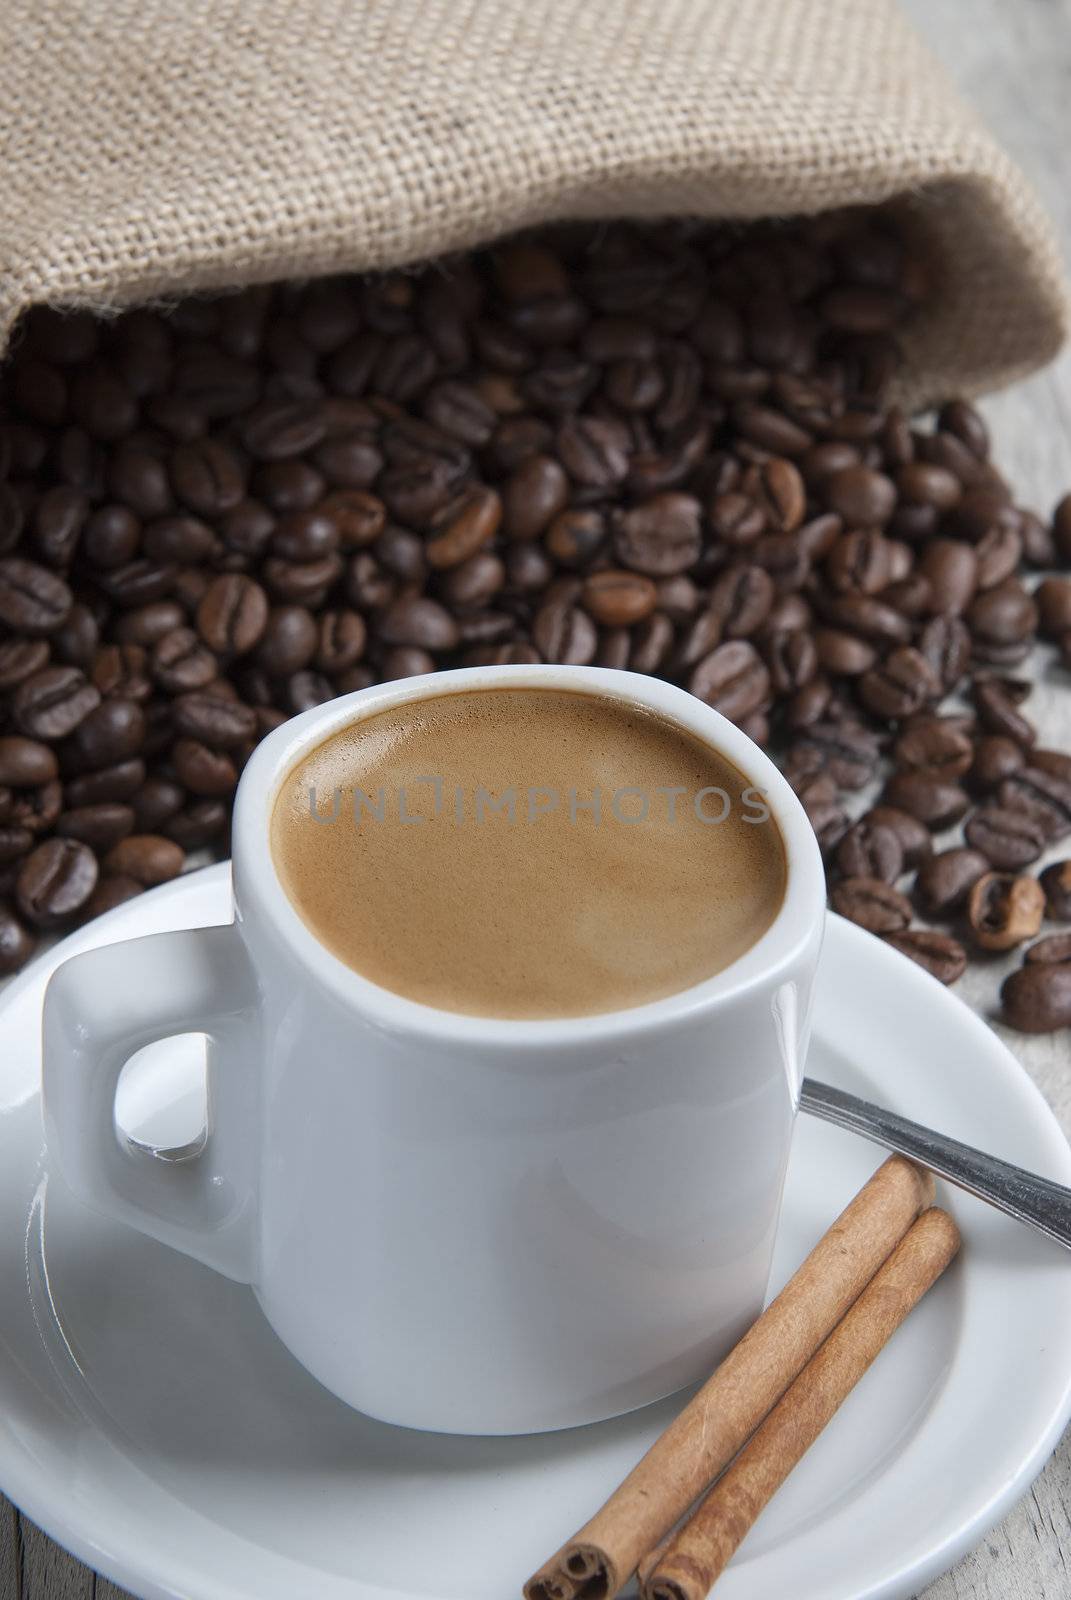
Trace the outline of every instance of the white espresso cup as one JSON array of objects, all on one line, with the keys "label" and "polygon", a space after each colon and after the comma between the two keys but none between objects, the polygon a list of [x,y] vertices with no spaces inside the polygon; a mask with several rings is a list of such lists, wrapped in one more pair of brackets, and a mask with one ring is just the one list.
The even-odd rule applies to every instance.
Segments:
[{"label": "white espresso cup", "polygon": [[[802,1076],[826,898],[814,832],[790,787],[753,741],[696,698],[654,678],[603,669],[523,665],[453,671],[376,686],[302,713],[265,738],[248,763],[236,797],[233,838],[234,924],[153,935],[79,954],[56,969],[45,998],[43,1099],[49,1157],[83,1202],[252,1287],[266,1318],[295,1357],[343,1401],[391,1424],[466,1434],[533,1432],[595,1421],[647,1404],[706,1375],[762,1309]],[[353,971],[317,940],[284,893],[269,849],[269,823],[280,784],[306,754],[341,728],[388,708],[458,691],[516,687],[584,691],[659,713],[722,753],[761,791],[787,851],[787,891],[771,926],[728,968],[684,991],[627,1010],[556,1020],[499,1020],[438,1010],[387,991]],[[209,1036],[208,1140],[193,1159],[167,1162],[117,1131],[114,1097],[123,1064],[147,1043],[191,1031]]]}]

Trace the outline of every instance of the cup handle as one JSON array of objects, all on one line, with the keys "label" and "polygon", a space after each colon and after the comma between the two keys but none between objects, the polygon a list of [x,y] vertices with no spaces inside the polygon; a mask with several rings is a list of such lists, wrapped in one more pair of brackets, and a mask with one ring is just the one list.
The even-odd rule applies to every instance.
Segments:
[{"label": "cup handle", "polygon": [[[254,1266],[257,1126],[256,1043],[259,1032],[259,991],[240,933],[234,925],[145,936],[78,954],[58,967],[46,987],[43,1022],[43,1108],[48,1154],[73,1191],[85,1204],[193,1257],[236,1281],[251,1282]],[[132,1144],[115,1126],[115,1100],[120,1071],[133,1054],[148,1044],[185,1032],[201,1032],[209,1037],[208,1136],[202,1152],[189,1159],[170,1161]]]}]

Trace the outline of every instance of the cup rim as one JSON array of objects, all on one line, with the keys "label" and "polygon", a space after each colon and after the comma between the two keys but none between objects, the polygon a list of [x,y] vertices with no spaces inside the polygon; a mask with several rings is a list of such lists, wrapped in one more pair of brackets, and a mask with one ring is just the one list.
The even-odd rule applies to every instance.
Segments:
[{"label": "cup rim", "polygon": [[[263,925],[317,984],[368,1022],[391,1032],[469,1043],[544,1048],[563,1041],[606,1040],[685,1022],[736,999],[796,965],[820,936],[825,914],[825,875],[815,835],[797,796],[765,752],[730,721],[691,694],[660,679],[618,669],[526,664],[461,668],[377,684],[318,706],[289,720],[262,740],[247,763],[236,794],[232,845],[236,918],[241,927]],[[632,1007],[565,1018],[520,1019],[487,1017],[438,1008],[388,990],[347,965],[317,939],[285,892],[270,852],[270,820],[279,789],[303,755],[355,720],[404,704],[470,690],[535,687],[596,694],[660,713],[722,754],[759,787],[780,832],[786,856],[786,891],[774,920],[754,944],[721,971],[673,994]]]}]

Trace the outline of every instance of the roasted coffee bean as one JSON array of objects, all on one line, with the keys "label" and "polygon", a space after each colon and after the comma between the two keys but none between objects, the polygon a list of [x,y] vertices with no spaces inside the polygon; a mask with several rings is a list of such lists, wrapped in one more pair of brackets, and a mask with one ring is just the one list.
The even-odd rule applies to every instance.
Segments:
[{"label": "roasted coffee bean", "polygon": [[11,639],[0,641],[0,692],[13,689],[26,679],[48,665],[50,651],[48,643],[41,639]]},{"label": "roasted coffee bean", "polygon": [[[305,606],[283,605],[272,608],[256,649],[255,660],[268,674],[278,677],[286,676],[307,666],[316,652],[319,636],[317,620]],[[206,651],[205,671],[211,666],[214,677],[217,664],[215,656]],[[193,657],[188,667],[184,662],[183,674],[199,669],[199,658]],[[194,688],[203,686],[192,682],[184,687]]]},{"label": "roasted coffee bean", "polygon": [[[1071,960],[1064,958],[1053,960],[1031,958],[1039,946],[1035,946],[1027,955],[1025,964],[1006,978],[1001,988],[1002,1015],[1004,1021],[1017,1030],[1026,1033],[1046,1033],[1071,1025]],[[1048,944],[1049,940],[1041,940],[1038,945]]]},{"label": "roasted coffee bean", "polygon": [[874,597],[860,595],[820,596],[816,594],[822,616],[832,625],[880,644],[894,644],[909,643],[912,631],[910,621],[893,607]]},{"label": "roasted coffee bean", "polygon": [[827,476],[819,487],[828,508],[842,517],[847,525],[854,527],[881,527],[888,521],[896,503],[896,486],[888,477],[874,470],[860,465],[845,467]]},{"label": "roasted coffee bean", "polygon": [[481,397],[477,389],[466,383],[454,380],[445,380],[432,386],[423,399],[423,414],[435,427],[466,445],[475,448],[485,445],[490,439],[495,429],[496,415]]},{"label": "roasted coffee bean", "polygon": [[866,812],[861,820],[873,828],[880,827],[887,828],[896,835],[901,845],[905,869],[917,868],[930,858],[933,852],[932,838],[926,825],[913,815],[899,808],[886,805],[877,805]]},{"label": "roasted coffee bean", "polygon": [[943,405],[938,414],[938,426],[943,432],[952,434],[961,442],[982,462],[987,458],[989,451],[989,436],[985,421],[976,409],[966,400],[952,400]]},{"label": "roasted coffee bean", "polygon": [[1054,862],[1040,874],[1040,881],[1046,900],[1046,913],[1052,920],[1071,922],[1071,861]]},{"label": "roasted coffee bean", "polygon": [[183,788],[171,779],[161,776],[149,776],[132,797],[131,806],[135,821],[135,831],[141,833],[158,831],[165,822],[181,810],[185,797]]},{"label": "roasted coffee bean", "polygon": [[1046,830],[1034,817],[1020,810],[1001,805],[986,805],[975,811],[965,824],[964,833],[969,844],[986,856],[991,865],[1003,871],[1016,871],[1030,864],[1040,856],[1047,842]]},{"label": "roasted coffee bean", "polygon": [[776,457],[789,457],[801,455],[813,445],[813,436],[783,413],[754,401],[741,400],[733,409],[733,422],[743,438],[763,451],[769,451]]},{"label": "roasted coffee bean", "polygon": [[1065,776],[1044,769],[1029,762],[1001,781],[997,791],[997,799],[1000,805],[1021,811],[1035,819],[1043,829],[1048,840],[1061,838],[1071,831],[1071,781]]},{"label": "roasted coffee bean", "polygon": [[852,826],[838,845],[835,856],[837,868],[847,878],[862,878],[877,879],[892,884],[902,874],[904,867],[904,853],[898,836],[892,829],[862,820]]},{"label": "roasted coffee bean", "polygon": [[730,720],[738,723],[762,707],[770,693],[770,677],[764,662],[755,649],[747,640],[737,639],[721,644],[699,662],[689,678],[688,687],[691,692]]},{"label": "roasted coffee bean", "polygon": [[812,753],[839,786],[849,790],[860,790],[877,775],[880,748],[879,741],[874,734],[857,723],[828,720],[815,722],[802,731],[797,740],[797,746]]},{"label": "roasted coffee bean", "polygon": [[[440,578],[437,587],[438,595],[448,608],[461,614],[483,605],[507,586],[507,566],[499,555],[485,550],[446,570]],[[526,545],[514,547],[515,551],[527,555],[534,553],[534,547]],[[544,582],[548,573],[542,571],[541,576]]]},{"label": "roasted coffee bean", "polygon": [[367,634],[365,623],[359,613],[346,609],[325,612],[319,620],[315,664],[320,672],[332,677],[350,670],[361,658],[364,652]]},{"label": "roasted coffee bean", "polygon": [[199,740],[214,749],[229,749],[240,747],[256,735],[256,718],[252,708],[224,695],[219,687],[214,685],[202,690],[176,696],[172,708],[173,725],[178,733]]},{"label": "roasted coffee bean", "polygon": [[659,672],[667,661],[673,642],[673,626],[664,613],[657,612],[631,630],[630,652],[628,665],[631,671],[649,673]]},{"label": "roasted coffee bean", "polygon": [[988,591],[1008,581],[1016,571],[1022,559],[1022,542],[1018,531],[1014,528],[998,524],[984,535],[975,547],[977,559],[977,586],[980,591]]},{"label": "roasted coffee bean", "polygon": [[862,675],[858,684],[858,695],[863,705],[875,716],[887,720],[901,720],[913,714],[939,695],[941,686],[938,677],[923,654],[909,646],[904,646],[890,652],[881,663]]},{"label": "roasted coffee bean", "polygon": [[264,465],[254,475],[252,486],[256,493],[274,513],[281,515],[308,509],[322,503],[328,489],[328,479],[308,462],[300,460],[285,460]]},{"label": "roasted coffee bean", "polygon": [[1034,591],[1034,598],[1038,611],[1040,631],[1050,638],[1057,639],[1071,628],[1071,580],[1050,577],[1043,580]]},{"label": "roasted coffee bean", "polygon": [[643,504],[616,514],[613,519],[613,543],[616,556],[625,567],[650,576],[663,577],[683,572],[697,561],[701,549],[700,504],[693,496],[675,492],[655,494]]},{"label": "roasted coffee bean", "polygon": [[428,596],[415,596],[399,600],[385,610],[379,619],[377,629],[379,637],[389,645],[413,646],[427,650],[449,650],[456,645],[458,637],[456,622],[444,608]]},{"label": "roasted coffee bean", "polygon": [[63,794],[65,804],[72,808],[114,801],[131,801],[145,781],[146,769],[144,760],[138,756],[108,767],[82,774],[64,783]]},{"label": "roasted coffee bean", "polygon": [[265,591],[255,580],[240,574],[220,576],[211,583],[197,609],[197,629],[205,643],[219,656],[244,655],[255,647],[266,629],[269,612],[269,603]]},{"label": "roasted coffee bean", "polygon": [[731,546],[741,548],[754,543],[762,534],[766,526],[766,518],[762,509],[751,496],[739,492],[720,492],[713,499],[708,508],[708,516],[712,532],[716,538]]},{"label": "roasted coffee bean", "polygon": [[774,582],[762,567],[755,565],[733,565],[719,576],[711,588],[709,608],[720,620],[722,634],[728,638],[749,637],[757,632],[771,610],[775,596]]},{"label": "roasted coffee bean", "polygon": [[507,538],[522,541],[537,538],[564,508],[568,499],[568,480],[560,463],[549,455],[537,454],[524,460],[506,482],[502,491],[502,513],[503,527]]},{"label": "roasted coffee bean", "polygon": [[576,603],[578,596],[569,588],[561,588],[549,595],[535,615],[532,625],[533,641],[544,661],[572,665],[586,665],[594,660],[598,645],[597,631],[590,617]]},{"label": "roasted coffee bean", "polygon": [[977,741],[968,775],[970,785],[984,793],[995,789],[1002,781],[1025,765],[1026,759],[1022,747],[1013,741],[999,735],[987,734]]},{"label": "roasted coffee bean", "polygon": [[1041,748],[1033,748],[1027,752],[1029,764],[1035,771],[1042,771],[1067,782],[1071,782],[1071,756],[1063,752]]},{"label": "roasted coffee bean", "polygon": [[103,697],[116,696],[141,703],[147,702],[152,696],[152,686],[148,674],[148,657],[145,648],[132,644],[101,646],[94,655],[91,675],[93,684]]},{"label": "roasted coffee bean", "polygon": [[854,634],[837,628],[818,628],[813,635],[817,661],[824,670],[834,677],[857,677],[871,670],[878,660],[877,646]]},{"label": "roasted coffee bean", "polygon": [[567,417],[559,427],[556,443],[562,465],[576,484],[606,491],[623,482],[628,470],[629,458],[617,427],[602,418],[591,416]]},{"label": "roasted coffee bean", "polygon": [[0,560],[0,622],[13,632],[23,635],[49,634],[56,631],[66,620],[73,603],[73,595],[67,584],[48,568],[16,555]]},{"label": "roasted coffee bean", "polygon": [[918,647],[920,654],[925,658],[936,675],[943,689],[947,692],[955,688],[968,669],[971,657],[971,636],[962,618],[949,614],[939,614],[926,623],[919,636]]},{"label": "roasted coffee bean", "polygon": [[62,837],[80,840],[89,846],[98,855],[105,853],[135,829],[135,813],[130,805],[118,802],[105,802],[64,811],[56,822],[56,833]]},{"label": "roasted coffee bean", "polygon": [[125,566],[137,556],[142,534],[141,523],[127,507],[120,505],[104,505],[90,515],[83,530],[81,546],[86,557],[96,568],[106,570]]},{"label": "roasted coffee bean", "polygon": [[1046,936],[1029,948],[1024,957],[1026,964],[1039,964],[1062,963],[1071,961],[1071,935],[1065,933]]},{"label": "roasted coffee bean", "polygon": [[33,539],[37,555],[51,567],[65,570],[72,562],[89,509],[88,499],[81,491],[66,485],[60,485],[46,491],[37,504],[34,516]]},{"label": "roasted coffee bean", "polygon": [[967,609],[966,618],[969,627],[976,638],[993,645],[1018,644],[1037,629],[1038,617],[1037,608],[1032,598],[1017,579],[1008,578],[979,594]]},{"label": "roasted coffee bean", "polygon": [[940,982],[948,986],[957,981],[966,969],[967,959],[963,946],[951,936],[929,929],[906,929],[883,935],[885,942],[912,960]]},{"label": "roasted coffee bean", "polygon": [[171,509],[173,502],[168,471],[164,459],[151,451],[127,443],[110,460],[108,475],[108,490],[115,500],[126,505],[138,518],[149,519],[162,516]]},{"label": "roasted coffee bean", "polygon": [[321,407],[305,403],[281,401],[262,405],[248,413],[242,429],[242,441],[249,453],[258,460],[276,461],[306,454],[319,444],[326,432],[326,421]]},{"label": "roasted coffee bean", "polygon": [[205,687],[216,678],[218,671],[218,659],[203,643],[197,633],[186,627],[178,627],[169,632],[157,641],[152,652],[150,669],[154,681],[168,694],[177,694]]},{"label": "roasted coffee bean", "polygon": [[229,809],[221,800],[205,798],[191,803],[165,823],[162,830],[165,837],[179,846],[182,851],[192,852],[225,840],[229,822]]},{"label": "roasted coffee bean", "polygon": [[340,547],[341,539],[338,525],[331,515],[318,508],[288,512],[279,519],[271,538],[271,553],[289,562],[313,562],[333,554]]},{"label": "roasted coffee bean", "polygon": [[972,697],[981,727],[987,732],[1005,737],[1024,747],[1032,745],[1036,738],[1036,731],[1032,725],[1017,709],[1017,703],[1020,698],[1015,680],[984,677],[976,679],[972,686]]},{"label": "roasted coffee bean", "polygon": [[929,581],[919,572],[912,572],[904,580],[890,584],[882,593],[883,602],[910,620],[914,621],[928,615],[933,608],[933,597]]},{"label": "roasted coffee bean", "polygon": [[49,746],[39,740],[17,735],[0,736],[0,785],[12,789],[21,789],[41,785],[57,778],[59,770],[56,754]]},{"label": "roasted coffee bean", "polygon": [[475,487],[433,521],[432,535],[426,543],[426,558],[431,568],[442,569],[453,568],[474,556],[494,539],[502,518],[502,502],[496,491],[483,487]]},{"label": "roasted coffee bean", "polygon": [[817,840],[823,859],[828,862],[849,828],[850,822],[846,812],[834,801],[818,801],[806,805],[805,810]]},{"label": "roasted coffee bean", "polygon": [[831,587],[840,594],[877,595],[891,581],[893,573],[893,561],[890,542],[874,530],[855,530],[839,536],[826,558],[824,570]]},{"label": "roasted coffee bean", "polygon": [[806,490],[798,468],[791,461],[775,456],[748,469],[742,481],[742,489],[762,511],[765,525],[775,533],[790,534],[798,530],[804,519],[807,505]]},{"label": "roasted coffee bean", "polygon": [[139,559],[101,573],[98,578],[99,585],[116,604],[125,609],[134,609],[167,597],[171,592],[175,575],[175,568],[144,559]]},{"label": "roasted coffee bean", "polygon": [[919,768],[940,772],[943,776],[954,779],[961,777],[971,768],[974,757],[974,746],[969,736],[959,727],[938,717],[929,717],[916,720],[901,733],[893,747],[894,760],[901,768]]},{"label": "roasted coffee bean", "polygon": [[239,456],[222,441],[205,438],[178,447],[172,454],[169,465],[171,486],[177,500],[196,514],[209,518],[215,517],[237,506],[245,496],[245,479]]},{"label": "roasted coffee bean", "polygon": [[927,545],[920,555],[918,570],[928,581],[932,598],[932,608],[937,613],[959,615],[966,611],[972,600],[979,580],[979,556],[975,547],[963,540],[937,539]]},{"label": "roasted coffee bean", "polygon": [[654,609],[657,602],[657,590],[650,578],[623,570],[605,569],[588,577],[581,592],[581,604],[597,622],[613,628],[626,628],[645,619]]},{"label": "roasted coffee bean", "polygon": [[231,758],[220,750],[214,750],[194,739],[181,738],[172,747],[171,758],[177,777],[186,790],[195,795],[216,797],[230,795],[237,786],[238,770]]},{"label": "roasted coffee bean", "polygon": [[[273,557],[265,561],[261,570],[265,586],[281,601],[315,607],[321,605],[332,587],[339,579],[343,570],[343,563],[339,554],[329,554],[315,561],[301,562],[290,562]],[[359,552],[353,561],[358,562],[366,552]]]},{"label": "roasted coffee bean", "polygon": [[16,972],[28,961],[36,946],[35,937],[7,905],[0,903],[0,977]]},{"label": "roasted coffee bean", "polygon": [[930,916],[941,917],[955,911],[961,906],[976,883],[991,870],[988,858],[976,850],[964,847],[954,847],[932,856],[919,867],[915,883],[916,895],[923,910]]},{"label": "roasted coffee bean", "polygon": [[115,845],[104,858],[102,865],[106,873],[129,877],[148,888],[173,879],[181,872],[184,862],[182,848],[166,836],[147,834],[131,834]]},{"label": "roasted coffee bean", "polygon": [[96,857],[87,845],[76,839],[52,838],[37,846],[25,859],[20,867],[15,887],[16,898],[20,911],[37,928],[48,928],[60,925],[74,915],[86,901],[96,885],[99,869]]},{"label": "roasted coffee bean", "polygon": [[15,691],[12,703],[15,723],[22,733],[33,739],[50,740],[60,739],[73,732],[83,718],[99,705],[101,696],[79,668],[58,666],[45,668],[24,679]]},{"label": "roasted coffee bean", "polygon": [[763,637],[762,653],[768,669],[773,689],[777,695],[786,696],[798,691],[813,680],[818,670],[818,655],[813,635],[801,628],[785,628]]},{"label": "roasted coffee bean", "polygon": [[890,884],[877,877],[848,877],[834,886],[830,894],[830,902],[835,911],[873,934],[883,934],[906,929],[910,924],[912,913],[910,901]]},{"label": "roasted coffee bean", "polygon": [[[597,510],[569,509],[556,516],[544,534],[544,546],[548,555],[556,562],[568,568],[586,568],[598,552],[606,536],[606,523],[603,514]],[[527,546],[519,546],[507,553],[507,560],[513,569],[521,558],[529,559]],[[549,572],[544,572],[539,582],[517,584],[515,579],[510,579],[514,587],[533,588],[542,587],[549,579]]]},{"label": "roasted coffee bean", "polygon": [[80,721],[72,736],[71,749],[81,769],[100,769],[138,755],[146,739],[146,718],[141,706],[133,700],[112,696],[104,700]]},{"label": "roasted coffee bean", "polygon": [[115,624],[115,636],[121,645],[152,646],[167,634],[182,626],[185,621],[185,613],[181,605],[171,599],[154,602],[123,614]]},{"label": "roasted coffee bean", "polygon": [[970,892],[967,919],[972,938],[980,948],[992,951],[1005,951],[1035,936],[1040,928],[1045,906],[1045,892],[1036,878],[988,872],[975,883]]},{"label": "roasted coffee bean", "polygon": [[912,815],[932,829],[947,826],[959,820],[968,809],[968,797],[959,784],[927,770],[910,769],[893,773],[885,785],[883,798],[887,803]]}]

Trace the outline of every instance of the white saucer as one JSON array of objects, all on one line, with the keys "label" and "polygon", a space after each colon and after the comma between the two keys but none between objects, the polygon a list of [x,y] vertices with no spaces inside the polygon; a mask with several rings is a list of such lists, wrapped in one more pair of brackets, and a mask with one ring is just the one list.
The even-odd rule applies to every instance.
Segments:
[{"label": "white saucer", "polygon": [[[607,1424],[537,1438],[461,1439],[391,1429],[345,1409],[303,1372],[264,1324],[250,1292],[154,1242],[85,1211],[46,1170],[40,1129],[38,1032],[43,982],[55,963],[75,950],[151,931],[230,919],[228,869],[201,871],[115,910],[36,962],[0,999],[0,1488],[82,1560],[149,1600],[509,1600],[530,1572],[597,1507],[680,1405],[679,1399]],[[716,1590],[718,1600],[883,1600],[912,1595],[974,1544],[1030,1485],[1071,1415],[1071,1261],[1063,1251],[968,1198],[945,1191],[965,1235],[964,1255],[895,1338],[749,1536]],[[1071,1152],[1037,1091],[991,1030],[912,964],[837,918],[830,919],[809,1072],[1068,1183]],[[882,1157],[857,1138],[802,1119],[794,1149],[773,1285],[777,1287]],[[174,1044],[123,1096],[122,1117],[155,1146],[186,1143],[199,1101]]]}]

